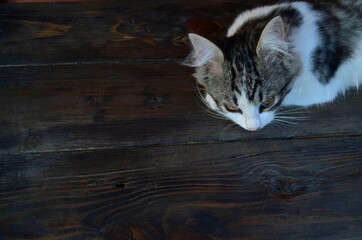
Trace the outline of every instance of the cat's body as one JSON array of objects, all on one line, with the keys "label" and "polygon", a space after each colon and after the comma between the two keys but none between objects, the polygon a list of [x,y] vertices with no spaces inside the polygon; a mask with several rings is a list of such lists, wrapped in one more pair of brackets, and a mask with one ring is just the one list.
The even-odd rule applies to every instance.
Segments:
[{"label": "cat's body", "polygon": [[195,76],[199,83],[205,87],[206,93],[205,100],[211,109],[251,131],[258,130],[277,118],[277,107],[282,106],[300,106],[305,107],[332,101],[340,94],[353,87],[358,87],[362,82],[362,2],[357,0],[340,1],[334,4],[323,4],[313,5],[309,3],[299,2],[282,4],[259,8],[245,12],[238,16],[228,31],[227,37],[217,46],[205,39],[195,34],[190,34],[190,39],[194,47],[194,51],[187,61],[188,65],[196,67],[196,72]]}]

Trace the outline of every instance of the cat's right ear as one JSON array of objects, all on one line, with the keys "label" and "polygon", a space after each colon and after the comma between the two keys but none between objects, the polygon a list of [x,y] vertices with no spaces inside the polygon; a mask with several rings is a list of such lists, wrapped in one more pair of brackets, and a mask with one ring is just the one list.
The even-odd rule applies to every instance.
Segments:
[{"label": "cat's right ear", "polygon": [[215,44],[203,37],[196,34],[190,33],[189,38],[193,46],[193,51],[187,58],[184,62],[184,65],[192,67],[196,67],[207,66],[211,69],[218,70],[215,68],[220,68],[221,64],[223,61],[223,55],[221,51]]},{"label": "cat's right ear", "polygon": [[288,52],[288,44],[286,40],[286,34],[285,32],[283,19],[279,16],[277,16],[270,21],[265,28],[262,33],[259,41],[257,47],[257,55],[259,56],[263,55],[263,52],[270,53],[277,52],[285,54],[289,53]]}]

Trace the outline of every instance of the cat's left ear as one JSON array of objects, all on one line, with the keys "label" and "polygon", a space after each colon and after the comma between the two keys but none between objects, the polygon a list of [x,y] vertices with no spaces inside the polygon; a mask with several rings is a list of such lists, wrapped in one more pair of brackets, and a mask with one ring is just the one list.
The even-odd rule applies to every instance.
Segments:
[{"label": "cat's left ear", "polygon": [[195,67],[208,66],[212,69],[217,68],[223,61],[223,55],[221,51],[215,44],[203,37],[196,34],[190,33],[189,38],[193,46],[194,52],[185,60],[184,64],[188,66]]},{"label": "cat's left ear", "polygon": [[274,18],[267,24],[262,33],[257,46],[257,55],[260,56],[265,52],[269,53],[272,52],[287,53],[288,51],[288,44],[286,40],[286,36],[283,19],[279,16],[278,16]]}]

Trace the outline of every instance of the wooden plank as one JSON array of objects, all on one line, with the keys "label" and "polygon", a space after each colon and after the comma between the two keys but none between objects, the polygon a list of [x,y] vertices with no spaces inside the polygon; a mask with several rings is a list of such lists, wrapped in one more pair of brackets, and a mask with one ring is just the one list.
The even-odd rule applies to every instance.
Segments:
[{"label": "wooden plank", "polygon": [[[138,0],[137,4],[133,1],[122,0],[124,1],[104,1],[68,3],[11,4],[2,4],[0,14],[1,33],[0,38],[0,65],[15,65],[69,63],[92,62],[110,62],[148,60],[181,59],[188,55],[189,49],[187,37],[187,32],[195,32],[211,38],[225,34],[225,26],[229,26],[238,13],[255,5],[255,1],[247,0],[232,0],[222,1],[218,0],[206,1],[185,1],[181,0],[163,1]],[[260,5],[273,3],[277,0],[257,1]]]},{"label": "wooden plank", "polygon": [[251,134],[236,126],[229,126],[230,122],[212,118],[203,112],[195,88],[194,80],[191,76],[191,70],[174,63],[143,63],[141,64],[111,65],[100,65],[0,68],[0,101],[2,106],[7,106],[0,109],[0,152],[16,152],[59,151],[79,149],[110,148],[137,146],[182,144],[196,142],[242,141],[264,139],[345,135],[360,135],[362,131],[361,95],[350,93],[347,97],[327,106],[309,109],[300,116],[310,117],[309,121],[300,123],[300,126],[288,125],[280,127],[272,126]]},{"label": "wooden plank", "polygon": [[[224,141],[248,139],[298,137],[343,134],[360,134],[362,127],[360,121],[361,117],[359,101],[360,97],[352,94],[345,101],[306,113],[313,121],[304,123],[301,127],[289,126],[282,129],[276,128],[268,128],[256,133],[248,133],[236,127],[227,127],[228,122],[214,119],[203,113],[200,108],[200,103],[193,88],[194,84],[189,70],[174,64],[157,64],[89,66],[73,66],[3,69],[1,75],[6,81],[2,81],[1,102],[7,107],[0,110],[3,128],[2,135],[2,149],[18,151],[39,151],[84,148],[121,147],[139,145],[174,144],[189,142]],[[164,69],[174,69],[166,73]],[[88,139],[90,134],[95,139]],[[336,127],[335,122],[340,123]]]},{"label": "wooden plank", "polygon": [[165,147],[140,148],[117,150],[81,151],[57,153],[11,154],[3,155],[0,167],[0,236],[4,239],[173,239],[325,239],[360,239],[362,235],[362,137],[343,137],[339,138],[279,140]]}]

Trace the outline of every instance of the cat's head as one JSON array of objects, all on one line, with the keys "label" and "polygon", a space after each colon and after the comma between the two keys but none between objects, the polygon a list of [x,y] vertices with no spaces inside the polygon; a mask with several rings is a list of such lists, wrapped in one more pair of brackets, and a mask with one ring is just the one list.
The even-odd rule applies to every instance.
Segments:
[{"label": "cat's head", "polygon": [[293,81],[300,71],[301,66],[300,61],[292,52],[292,46],[288,43],[286,31],[281,17],[276,17],[267,23],[260,33],[250,30],[245,30],[223,40],[218,46],[206,39],[196,34],[188,34],[194,49],[193,53],[186,59],[185,64],[196,68],[196,72],[194,75],[200,85],[204,86],[205,92],[204,99],[209,108],[218,113],[233,121],[245,129],[251,131],[259,130],[274,120],[276,109],[281,105],[284,98],[291,89]]}]

